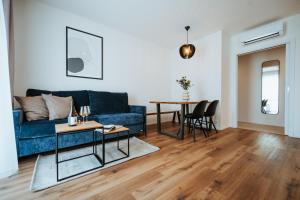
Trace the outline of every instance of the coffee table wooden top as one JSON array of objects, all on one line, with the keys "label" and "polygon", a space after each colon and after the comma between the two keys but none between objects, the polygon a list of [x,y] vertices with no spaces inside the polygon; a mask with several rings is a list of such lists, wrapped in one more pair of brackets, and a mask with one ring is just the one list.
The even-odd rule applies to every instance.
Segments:
[{"label": "coffee table wooden top", "polygon": [[150,103],[159,104],[196,104],[200,102],[201,101],[150,101]]},{"label": "coffee table wooden top", "polygon": [[86,130],[102,128],[103,126],[103,125],[95,121],[87,121],[87,122],[79,124],[75,126],[70,126],[66,123],[62,124],[55,124],[55,130],[57,134],[62,133],[77,131],[82,131]]},{"label": "coffee table wooden top", "polygon": [[121,128],[117,128],[115,129],[110,131],[104,130],[104,133],[105,135],[118,133],[118,132],[129,131],[129,128],[125,127],[119,127]]}]

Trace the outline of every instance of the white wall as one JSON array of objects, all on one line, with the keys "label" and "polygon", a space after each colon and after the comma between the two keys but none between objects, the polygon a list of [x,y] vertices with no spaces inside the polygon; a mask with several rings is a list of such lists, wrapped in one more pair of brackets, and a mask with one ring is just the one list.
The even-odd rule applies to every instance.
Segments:
[{"label": "white wall", "polygon": [[[53,90],[68,90],[85,89],[128,92],[130,104],[138,104],[147,105],[149,111],[155,111],[155,105],[148,104],[151,99],[181,99],[182,91],[175,81],[183,75],[187,75],[195,85],[191,90],[191,99],[220,99],[217,118],[218,127],[222,129],[231,126],[235,127],[237,120],[237,70],[233,68],[237,65],[237,55],[243,52],[253,50],[286,40],[293,41],[299,40],[300,34],[300,15],[284,19],[287,31],[286,36],[282,39],[270,42],[264,42],[246,48],[240,45],[239,37],[248,33],[238,34],[232,37],[228,34],[221,31],[212,34],[192,42],[196,47],[196,53],[192,59],[184,60],[179,56],[178,48],[171,50],[160,47],[155,44],[138,39],[114,30],[103,25],[59,9],[48,6],[32,0],[14,0],[14,6],[16,55],[15,56],[15,95],[24,95],[28,87]],[[65,77],[65,25],[103,36],[104,40],[104,81]],[[300,42],[293,46],[294,42],[287,50],[295,53],[295,66],[300,66]],[[294,123],[292,132],[296,131],[300,134],[300,124],[296,125],[295,120],[300,117],[300,112],[295,112],[293,120],[287,120]],[[291,96],[289,105],[300,111],[300,105],[294,104],[293,99],[300,100],[300,92],[295,92],[295,96]],[[300,91],[300,79],[296,79],[294,90]],[[300,77],[300,68],[296,67],[295,74]],[[155,116],[150,121],[155,123]]]},{"label": "white wall", "polygon": [[221,71],[222,75],[221,80],[221,112],[220,110],[221,117],[220,121],[221,129],[224,129],[230,126],[230,97],[231,99],[230,82],[232,75],[230,69],[230,34],[226,32],[222,31],[222,62]]},{"label": "white wall", "polygon": [[[191,80],[193,86],[190,90],[191,100],[202,100],[206,99],[210,101],[216,99],[221,100],[221,90],[222,56],[222,30],[217,32],[209,35],[196,41],[190,42],[195,45],[196,51],[194,55],[191,59],[182,59],[179,55],[178,49],[173,49],[171,56],[171,62],[170,66],[171,80],[172,85],[171,86],[172,95],[173,99],[177,99],[181,100],[182,96],[182,90],[176,81],[176,80],[181,78],[183,76],[187,76],[187,78]],[[221,103],[218,108],[218,113],[216,119],[218,128],[220,126],[220,113]]]},{"label": "white wall", "polygon": [[0,89],[1,93],[0,104],[0,161],[0,178],[6,177],[11,175],[17,172],[18,168],[17,156],[14,129],[13,125],[12,110],[11,94],[10,87],[9,74],[7,41],[5,23],[2,0],[0,2],[0,54],[1,52],[0,59]]},{"label": "white wall", "polygon": [[[281,47],[275,48],[240,56],[239,55],[238,66],[238,121],[269,125],[280,126],[284,126],[284,114],[285,104],[284,100],[285,94],[285,46]],[[265,114],[261,113],[261,89],[262,87],[261,78],[262,63],[271,60],[280,60],[279,91],[279,114],[273,115]]]},{"label": "white wall", "polygon": [[231,39],[231,44],[230,69],[232,76],[231,80],[230,89],[232,94],[231,99],[230,111],[231,121],[230,125],[236,128],[237,124],[237,60],[237,56],[243,53],[256,51],[260,49],[268,48],[274,46],[283,44],[287,44],[286,49],[288,57],[286,57],[288,65],[286,65],[286,99],[285,132],[290,136],[296,137],[300,137],[300,124],[298,121],[300,118],[300,104],[297,102],[300,102],[300,14],[279,20],[279,22],[285,22],[285,35],[281,37],[268,40],[251,45],[247,46],[243,46],[240,41],[241,37],[249,35],[248,31],[240,34],[234,35]]},{"label": "white wall", "polygon": [[[136,104],[147,105],[149,111],[155,110],[155,106],[149,104],[149,101],[155,99],[165,99],[171,96],[170,86],[169,65],[170,51],[148,42],[134,38],[82,17],[30,0],[25,1],[21,0],[15,0],[14,5],[15,50],[15,95],[24,95],[27,88],[33,88],[55,90],[75,90],[86,89],[104,91],[129,92],[129,104]],[[104,80],[97,80],[66,77],[65,72],[65,46],[66,42],[65,29],[68,26],[99,35],[104,37]],[[155,119],[149,119],[150,123]]]}]

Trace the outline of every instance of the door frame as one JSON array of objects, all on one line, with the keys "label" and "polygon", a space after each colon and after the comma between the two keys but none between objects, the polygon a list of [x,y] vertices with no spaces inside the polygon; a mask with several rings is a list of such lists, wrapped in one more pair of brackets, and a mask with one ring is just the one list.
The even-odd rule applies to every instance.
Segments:
[{"label": "door frame", "polygon": [[284,130],[284,134],[290,136],[294,136],[294,115],[293,108],[295,104],[294,100],[295,92],[295,60],[296,42],[296,38],[289,38],[283,37],[285,38],[280,38],[259,43],[255,45],[250,45],[246,47],[238,48],[233,51],[232,58],[233,64],[232,62],[233,77],[231,82],[231,86],[233,93],[231,101],[233,110],[231,122],[232,126],[238,128],[238,58],[240,55],[247,54],[272,48],[279,46],[284,45],[286,46],[285,77],[285,103]]}]

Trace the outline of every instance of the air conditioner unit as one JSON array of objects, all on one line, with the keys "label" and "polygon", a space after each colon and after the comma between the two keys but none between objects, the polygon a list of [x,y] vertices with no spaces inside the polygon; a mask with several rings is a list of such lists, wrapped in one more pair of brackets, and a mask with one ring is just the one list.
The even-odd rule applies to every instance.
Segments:
[{"label": "air conditioner unit", "polygon": [[281,36],[284,34],[284,25],[281,21],[280,23],[276,22],[276,23],[269,24],[265,26],[259,27],[249,31],[243,34],[244,35],[241,39],[241,43],[244,45],[247,45],[263,41],[269,39]]}]

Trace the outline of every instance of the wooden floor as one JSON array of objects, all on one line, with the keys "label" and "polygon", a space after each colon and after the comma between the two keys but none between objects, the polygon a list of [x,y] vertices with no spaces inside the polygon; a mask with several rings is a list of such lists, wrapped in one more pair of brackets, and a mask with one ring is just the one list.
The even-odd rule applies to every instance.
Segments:
[{"label": "wooden floor", "polygon": [[284,131],[284,127],[279,126],[275,126],[259,124],[246,122],[238,122],[238,126],[239,128],[253,130],[262,132],[273,133],[283,135],[285,135]]},{"label": "wooden floor", "polygon": [[[300,140],[285,136],[240,129],[227,129],[217,134],[213,133],[207,140],[198,131],[197,141],[193,144],[191,136],[181,141],[161,135],[157,135],[154,128],[150,128],[147,139],[143,136],[140,138],[162,149],[152,154],[126,162],[122,164],[90,174],[55,187],[34,193],[28,191],[36,157],[27,158],[20,161],[20,170],[19,174],[0,181],[0,199],[71,199],[123,199],[228,199],[232,200],[237,199],[269,199],[273,200],[280,199],[300,199]],[[176,129],[171,124],[168,129]]]}]

